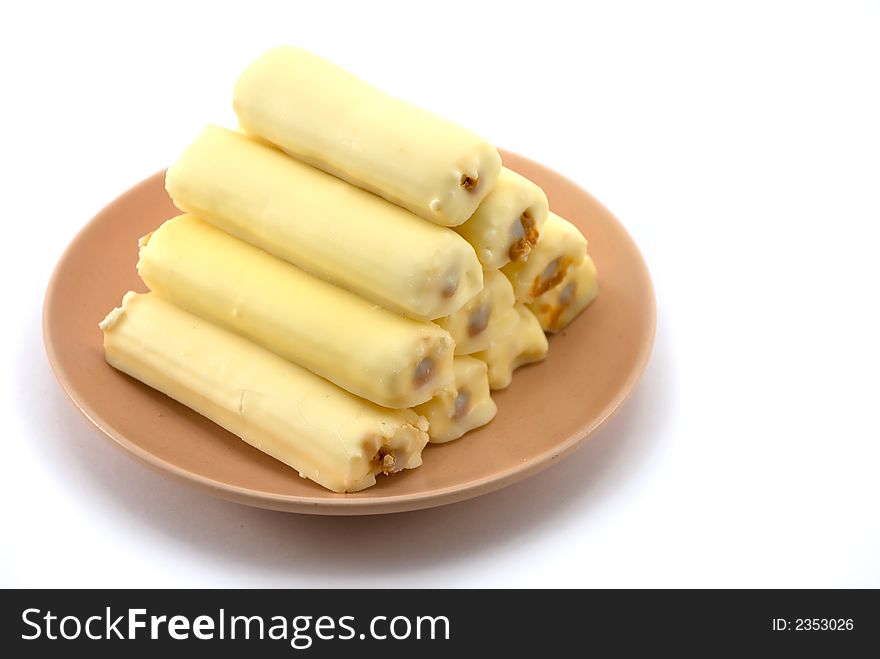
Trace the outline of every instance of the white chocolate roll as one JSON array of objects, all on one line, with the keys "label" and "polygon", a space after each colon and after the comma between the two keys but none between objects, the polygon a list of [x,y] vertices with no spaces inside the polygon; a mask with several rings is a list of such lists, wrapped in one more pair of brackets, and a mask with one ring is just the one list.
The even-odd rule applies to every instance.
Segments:
[{"label": "white chocolate roll", "polygon": [[544,293],[528,306],[535,315],[546,332],[556,333],[567,326],[597,298],[599,291],[596,266],[588,254],[582,263],[569,269],[565,277],[559,285]]},{"label": "white chocolate roll", "polygon": [[456,229],[474,248],[484,268],[499,268],[511,261],[524,261],[528,259],[531,249],[538,243],[541,229],[548,216],[549,208],[546,195],[539,186],[512,170],[503,168],[495,186],[468,220]]},{"label": "white chocolate roll", "polygon": [[511,262],[501,269],[512,283],[517,302],[531,303],[538,297],[559,284],[565,277],[569,268],[578,265],[583,261],[587,251],[587,241],[575,226],[551,211],[541,233],[538,243],[532,250],[527,261]]},{"label": "white chocolate roll", "polygon": [[190,214],[171,219],[141,241],[138,271],[145,283],[159,296],[192,313],[243,336],[352,392],[377,404],[393,408],[411,407],[453,388],[453,340],[449,334],[431,322],[409,319],[377,306],[349,292],[314,277],[288,263],[231,236]]},{"label": "white chocolate roll", "polygon": [[454,365],[456,397],[442,395],[414,408],[417,413],[424,416],[429,422],[429,442],[434,443],[442,443],[457,439],[469,431],[487,424],[496,416],[497,408],[490,395],[487,364],[477,359],[467,356],[455,357]]},{"label": "white chocolate roll", "polygon": [[421,320],[430,320],[453,313],[482,288],[482,269],[471,246],[454,231],[428,223],[405,210],[237,132],[210,125],[167,172],[166,187],[178,208],[207,220],[224,231],[292,263],[314,275],[349,290],[384,307]]},{"label": "white chocolate roll", "polygon": [[390,473],[421,465],[421,452],[428,440],[426,420],[410,410],[387,410],[357,397],[327,381],[233,333],[217,327],[151,294],[127,293],[120,307],[110,312],[101,325],[107,363],[198,412],[255,447],[297,470],[302,475],[337,493],[357,491],[373,485],[379,472]]},{"label": "white chocolate roll", "polygon": [[499,324],[500,338],[492,342],[488,350],[474,354],[475,357],[487,363],[489,383],[491,390],[504,389],[510,385],[514,371],[521,366],[542,360],[546,357],[549,347],[547,339],[539,322],[532,312],[522,304],[517,304],[504,317]]},{"label": "white chocolate roll", "polygon": [[434,322],[449,332],[455,343],[454,355],[465,355],[488,349],[500,317],[514,305],[513,289],[508,279],[498,270],[485,270],[483,274],[484,288],[460,309],[446,317],[438,319]]},{"label": "white chocolate roll", "polygon": [[233,104],[241,126],[247,132],[267,140],[293,156],[405,208],[441,226],[456,226],[468,219],[498,179],[502,159],[493,145],[475,134],[447,120],[388,95],[328,61],[300,48],[281,47],[267,51],[247,68],[236,84]]}]

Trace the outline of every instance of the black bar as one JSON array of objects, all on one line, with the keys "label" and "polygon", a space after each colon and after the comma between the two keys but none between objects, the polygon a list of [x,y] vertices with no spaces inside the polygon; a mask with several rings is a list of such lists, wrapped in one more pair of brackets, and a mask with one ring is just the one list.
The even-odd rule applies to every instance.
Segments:
[{"label": "black bar", "polygon": [[[880,596],[876,590],[594,591],[332,590],[264,591],[248,590],[6,591],[2,595],[2,646],[5,656],[24,656],[35,651],[56,653],[71,649],[88,651],[90,657],[115,657],[134,647],[172,657],[226,646],[260,656],[339,656],[340,652],[380,652],[385,656],[449,656],[450,651],[492,648],[492,654],[587,652],[604,647],[623,654],[654,646],[659,651],[802,650],[841,652],[880,647]],[[178,615],[173,632],[188,639],[174,639],[167,622]],[[108,640],[88,640],[86,633],[112,637]],[[144,626],[128,627],[131,620]],[[130,609],[144,609],[131,615]]]}]

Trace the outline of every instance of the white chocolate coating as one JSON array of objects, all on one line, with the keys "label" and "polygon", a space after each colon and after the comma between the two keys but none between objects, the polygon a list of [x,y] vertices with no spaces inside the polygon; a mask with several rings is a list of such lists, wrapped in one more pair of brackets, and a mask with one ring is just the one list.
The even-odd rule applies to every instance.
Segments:
[{"label": "white chocolate coating", "polygon": [[511,261],[524,261],[528,259],[531,249],[539,240],[540,232],[548,216],[549,207],[546,195],[539,186],[512,170],[503,168],[496,184],[471,217],[456,229],[474,248],[484,268],[499,268]]},{"label": "white chocolate coating", "polygon": [[581,264],[570,268],[566,276],[560,284],[539,297],[532,303],[528,305],[539,321],[546,332],[556,333],[568,326],[575,318],[595,300],[599,292],[597,269],[591,257],[587,255]]},{"label": "white chocolate coating", "polygon": [[559,284],[564,278],[569,268],[581,264],[587,252],[587,241],[575,226],[551,211],[544,226],[537,244],[532,250],[527,261],[511,262],[503,267],[502,271],[509,279],[513,287],[517,302],[531,303],[538,297]]},{"label": "white chocolate coating", "polygon": [[427,421],[410,410],[391,411],[362,400],[329,382],[235,334],[219,328],[151,294],[137,295],[131,292],[124,297],[121,308],[111,311],[103,322],[105,357],[109,364],[200,413],[253,446],[299,471],[300,475],[336,492],[355,492],[373,485],[379,472],[391,473],[421,465],[421,453],[427,441]]},{"label": "white chocolate coating", "polygon": [[446,317],[438,319],[434,322],[449,332],[455,343],[455,355],[465,355],[488,349],[500,317],[514,305],[513,289],[508,279],[497,270],[485,270],[483,274],[484,288],[460,309]]},{"label": "white chocolate coating", "polygon": [[332,63],[300,48],[282,47],[269,50],[250,65],[239,78],[234,91],[234,107],[242,127],[297,158],[401,206],[441,226],[456,226],[468,219],[497,180],[502,158],[490,143],[462,127],[422,109],[388,95]]},{"label": "white chocolate coating", "polygon": [[475,357],[487,363],[489,383],[491,390],[504,389],[510,385],[514,371],[521,366],[544,359],[549,349],[548,341],[536,317],[522,304],[516,304],[503,318],[499,324],[500,337],[492,342],[488,350],[474,354]]},{"label": "white chocolate coating", "polygon": [[429,442],[440,443],[451,441],[478,427],[488,424],[496,416],[497,408],[495,402],[491,399],[488,376],[488,368],[485,362],[467,356],[455,357],[454,365],[456,396],[440,395],[425,403],[414,408],[417,413],[426,417],[429,423]]},{"label": "white chocolate coating", "polygon": [[231,236],[192,215],[184,215],[168,221],[141,241],[138,271],[145,283],[160,297],[215,324],[235,332],[352,392],[377,404],[393,408],[413,407],[453,387],[453,340],[449,334],[432,323],[406,318],[370,303],[349,292],[314,277],[288,263]]},{"label": "white chocolate coating", "polygon": [[384,307],[421,320],[429,320],[453,313],[482,288],[482,269],[471,246],[454,231],[428,223],[405,210],[237,132],[210,125],[167,172],[166,187],[178,208],[207,220],[224,231],[292,263],[312,274],[349,290]]}]

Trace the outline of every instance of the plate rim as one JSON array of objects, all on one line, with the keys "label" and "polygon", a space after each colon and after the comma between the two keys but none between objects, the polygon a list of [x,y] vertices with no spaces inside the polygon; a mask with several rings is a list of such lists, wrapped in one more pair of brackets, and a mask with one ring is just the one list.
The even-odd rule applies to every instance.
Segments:
[{"label": "plate rim", "polygon": [[[61,368],[55,346],[49,339],[53,301],[57,293],[61,269],[93,223],[125,196],[151,184],[167,170],[163,169],[148,176],[119,194],[106,204],[77,231],[55,264],[44,293],[41,320],[44,347],[53,375],[68,399],[82,416],[110,443],[158,472],[171,475],[212,494],[241,504],[279,511],[323,515],[360,515],[394,513],[435,507],[465,500],[501,489],[542,471],[583,444],[616,415],[632,394],[642,377],[651,357],[656,336],[657,308],[653,281],[641,250],[619,219],[589,192],[567,177],[551,169],[555,175],[595,201],[631,243],[647,287],[647,340],[642,343],[633,367],[615,396],[603,409],[592,425],[568,436],[552,448],[522,464],[497,473],[456,486],[451,486],[421,494],[347,497],[340,495],[329,497],[272,494],[219,481],[187,470],[146,450],[126,437],[124,433],[104,423],[93,407],[72,389],[68,380],[60,375]],[[533,160],[506,149],[498,148],[500,152],[543,169],[550,169]]]}]

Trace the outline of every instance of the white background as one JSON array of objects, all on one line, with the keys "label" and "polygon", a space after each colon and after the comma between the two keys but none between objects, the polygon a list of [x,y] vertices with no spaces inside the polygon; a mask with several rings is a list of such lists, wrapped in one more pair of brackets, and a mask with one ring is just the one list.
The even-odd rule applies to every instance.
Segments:
[{"label": "white background", "polygon": [[[588,3],[536,1],[525,3],[151,2],[137,3],[13,3],[0,20],[0,178],[3,194],[2,442],[0,586],[804,586],[880,586],[880,423],[880,335],[877,254],[880,231],[880,7],[877,2]],[[229,120],[232,82],[245,64],[264,49],[284,42],[307,46],[389,90],[474,128],[495,142],[551,166],[593,192],[625,223],[644,252],[656,285],[659,315],[656,349],[642,383],[626,408],[595,440],[557,467],[498,493],[446,508],[374,518],[322,518],[261,511],[218,500],[146,469],[101,439],[65,400],[46,363],[40,329],[41,300],[53,266],[76,231],[118,193],[168,164],[205,123]]]}]

